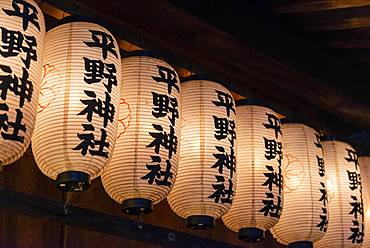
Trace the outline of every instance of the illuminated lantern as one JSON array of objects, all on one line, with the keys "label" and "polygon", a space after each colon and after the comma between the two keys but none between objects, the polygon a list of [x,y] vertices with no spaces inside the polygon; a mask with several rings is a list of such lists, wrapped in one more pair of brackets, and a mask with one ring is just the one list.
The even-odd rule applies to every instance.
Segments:
[{"label": "illuminated lantern", "polygon": [[359,156],[359,161],[361,174],[362,186],[363,205],[364,215],[364,224],[365,226],[364,241],[361,247],[362,248],[370,248],[370,190],[369,192],[370,186],[370,156],[361,156],[360,158]]},{"label": "illuminated lantern", "polygon": [[289,244],[289,248],[306,248],[313,247],[313,243],[322,238],[327,230],[328,224],[328,220],[325,168],[323,157],[322,146],[320,140],[320,135],[312,128],[306,125],[299,123],[285,123],[282,125],[283,135],[283,146],[284,160],[283,164],[284,178],[284,207],[280,221],[270,230],[279,243]]},{"label": "illuminated lantern", "polygon": [[[45,74],[42,81],[41,90],[39,112],[37,116],[36,125],[32,141],[32,149],[37,163],[42,172],[49,177],[56,180],[57,187],[63,191],[76,191],[85,190],[89,185],[91,180],[98,176],[101,170],[107,163],[111,157],[116,138],[120,95],[121,64],[118,44],[112,35],[108,30],[97,24],[77,19],[65,18],[60,25],[47,32],[45,41],[44,70]],[[41,94],[43,90],[49,94]]]},{"label": "illuminated lantern", "polygon": [[42,70],[42,60],[45,32],[45,21],[41,10],[34,1],[4,0],[0,0],[0,105],[0,167],[12,163],[21,157],[29,145],[35,122],[37,110],[37,106]]},{"label": "illuminated lantern", "polygon": [[354,149],[347,143],[340,141],[327,140],[322,142],[327,180],[327,185],[329,216],[329,222],[327,232],[322,239],[315,243],[315,248],[334,248],[343,247],[354,248],[361,247],[363,240],[363,233],[364,229],[363,222],[363,215],[361,189],[361,182],[360,173],[357,155]]},{"label": "illuminated lantern", "polygon": [[162,60],[152,57],[145,51],[138,53],[134,53],[122,59],[122,82],[120,114],[118,128],[118,137],[111,161],[103,171],[101,176],[104,188],[111,198],[123,205],[123,212],[130,214],[143,214],[151,212],[153,205],[166,198],[174,183],[177,171],[179,157],[178,140],[180,135],[181,91],[179,77],[173,68]]},{"label": "illuminated lantern", "polygon": [[233,231],[238,232],[239,239],[251,242],[258,242],[263,240],[265,230],[267,230],[277,223],[281,214],[282,206],[282,177],[281,175],[282,149],[281,136],[282,138],[281,123],[276,113],[269,108],[264,106],[258,106],[256,100],[248,99],[237,102],[236,112],[237,114],[237,156],[238,166],[236,195],[232,207],[222,218],[225,225]]},{"label": "illuminated lantern", "polygon": [[180,156],[178,173],[175,184],[168,197],[169,205],[176,214],[187,219],[187,226],[196,229],[208,229],[214,227],[215,220],[227,212],[230,208],[234,197],[236,184],[235,149],[236,138],[235,133],[235,109],[233,97],[227,89],[218,83],[194,78],[189,78],[182,85],[182,119],[180,145]]}]

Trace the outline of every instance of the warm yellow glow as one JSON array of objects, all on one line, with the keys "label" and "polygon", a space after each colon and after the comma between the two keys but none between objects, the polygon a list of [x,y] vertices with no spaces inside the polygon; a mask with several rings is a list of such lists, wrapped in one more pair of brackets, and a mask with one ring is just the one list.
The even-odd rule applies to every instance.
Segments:
[{"label": "warm yellow glow", "polygon": [[23,155],[30,143],[32,133],[34,129],[41,78],[43,53],[45,33],[45,21],[42,12],[37,4],[33,0],[26,1],[24,5],[22,1],[0,0],[0,21],[1,25],[0,34],[0,75],[2,79],[0,79],[2,89],[0,101],[1,122],[0,149],[0,166],[10,164],[18,159]]},{"label": "warm yellow glow", "polygon": [[[101,176],[104,188],[111,198],[120,203],[126,200],[134,198],[142,198],[157,203],[164,199],[171,189],[176,177],[179,157],[179,145],[176,149],[176,152],[169,157],[168,150],[161,146],[158,155],[152,147],[146,147],[154,141],[150,133],[158,133],[158,130],[154,129],[153,124],[160,125],[167,134],[170,134],[170,127],[173,127],[174,132],[174,136],[180,138],[181,113],[181,87],[179,77],[170,65],[164,61],[156,58],[145,56],[131,56],[122,59],[122,79],[120,115],[118,125],[118,135],[112,159],[110,163],[104,169]],[[172,123],[170,119],[172,116],[171,112],[154,116],[152,112],[158,112],[157,98],[153,99],[153,93],[159,95],[168,96],[172,100],[167,104],[174,107],[174,112],[179,114]],[[168,173],[173,176],[167,177],[164,175],[156,175],[153,181],[144,178],[150,171],[146,166],[152,164],[159,164],[161,174],[166,173],[167,165],[166,160],[170,161],[170,166]],[[169,85],[164,82],[157,82],[153,78],[160,77],[161,73],[165,76],[174,77],[178,90],[172,85],[170,93],[168,89]],[[151,156],[158,156],[162,159],[157,163],[152,162]],[[173,73],[173,75],[167,74],[167,72]],[[159,67],[167,69],[160,70]]]},{"label": "warm yellow glow", "polygon": [[[273,124],[275,120],[277,127],[281,127],[279,119],[274,111],[266,107],[251,105],[241,105],[236,107],[237,115],[237,169],[238,167],[236,196],[231,208],[222,218],[225,225],[230,229],[236,232],[243,228],[258,228],[264,230],[268,230],[278,222],[280,211],[274,211],[270,214],[260,210],[264,208],[263,202],[266,198],[266,192],[270,192],[267,186],[263,185],[266,181],[265,173],[271,172],[265,167],[267,165],[274,170],[274,173],[279,173],[279,164],[278,160],[279,156],[269,159],[265,158],[265,139],[274,140],[281,143],[282,136],[279,132],[277,138],[274,128],[265,128],[264,124],[268,124],[270,120]],[[272,183],[271,190],[275,197],[274,204],[278,205],[279,186]]]},{"label": "warm yellow glow", "polygon": [[[226,101],[224,97],[228,96],[227,101],[232,104],[235,112],[235,106],[234,101],[229,91],[219,83],[206,80],[192,80],[182,83],[182,117],[180,147],[180,156],[178,173],[175,184],[168,197],[168,201],[170,206],[175,213],[184,218],[195,215],[204,215],[212,217],[216,219],[220,217],[230,209],[231,203],[227,201],[227,195],[224,195],[217,199],[211,196],[215,191],[213,184],[217,185],[216,179],[215,175],[220,175],[224,177],[224,185],[227,191],[230,184],[235,193],[236,179],[236,172],[231,176],[228,169],[224,166],[222,175],[217,168],[212,168],[218,160],[212,155],[221,153],[214,146],[219,146],[224,147],[226,153],[231,155],[230,135],[219,140],[215,139],[215,121],[214,116],[221,118],[226,118],[230,121],[235,121],[235,114],[231,109],[228,116],[226,107],[219,107],[213,102],[218,102],[222,100]],[[233,183],[229,184],[229,179]]]},{"label": "warm yellow glow", "polygon": [[283,163],[284,179],[284,200],[282,214],[279,221],[271,230],[274,237],[282,244],[289,244],[302,241],[315,242],[321,239],[325,234],[327,227],[327,223],[322,221],[322,216],[326,216],[327,210],[325,200],[320,200],[323,196],[322,189],[325,193],[325,175],[324,168],[318,164],[318,158],[323,158],[322,150],[317,140],[318,134],[314,129],[299,123],[288,123],[282,125],[283,137],[283,145],[284,159]]},{"label": "warm yellow glow", "polygon": [[355,150],[347,143],[339,141],[322,141],[325,164],[325,168],[327,177],[329,221],[327,232],[323,238],[314,244],[314,248],[334,248],[343,247],[358,248],[362,246],[362,231],[363,224],[362,211],[356,211],[361,207],[353,208],[361,204],[361,185],[349,178],[357,178],[361,177]]},{"label": "warm yellow glow", "polygon": [[[45,40],[44,67],[39,67],[43,74],[38,112],[34,133],[32,139],[32,149],[37,163],[42,172],[54,180],[58,174],[68,171],[78,171],[88,173],[91,179],[97,177],[110,158],[115,144],[117,128],[119,103],[120,99],[121,64],[118,44],[108,30],[96,24],[81,21],[65,23],[48,31]],[[92,75],[92,69],[86,60],[94,61],[98,64],[103,63],[104,73],[109,74],[107,64],[116,71],[111,74],[115,76],[118,83],[112,85],[110,91],[107,86],[109,80],[105,76],[98,76]],[[103,33],[112,39],[112,51],[107,52],[106,57],[100,47],[92,45],[94,41],[93,36],[97,36],[94,40],[100,40]],[[85,113],[80,113],[87,109],[87,102],[96,104],[90,117]],[[110,104],[107,115],[103,111],[99,113],[99,101],[103,102],[100,108],[105,108],[106,104]],[[91,143],[87,144],[83,141],[86,137]],[[79,145],[85,143],[87,150]],[[90,42],[89,46],[83,42]],[[109,120],[103,117],[108,116]]]}]

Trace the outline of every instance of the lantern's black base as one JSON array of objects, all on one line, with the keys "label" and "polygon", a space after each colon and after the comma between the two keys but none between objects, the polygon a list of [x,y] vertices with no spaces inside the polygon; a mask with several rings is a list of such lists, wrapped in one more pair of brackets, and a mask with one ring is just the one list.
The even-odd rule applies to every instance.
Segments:
[{"label": "lantern's black base", "polygon": [[243,241],[250,242],[259,242],[263,241],[265,237],[265,233],[264,230],[257,228],[243,228],[239,230],[238,235],[239,239]]},{"label": "lantern's black base", "polygon": [[90,177],[87,173],[78,171],[66,171],[66,172],[59,173],[56,179],[56,185],[59,190],[66,192],[72,192],[83,191],[87,189],[90,185]]},{"label": "lantern's black base", "polygon": [[124,213],[134,215],[139,215],[148,214],[152,212],[153,210],[153,204],[150,200],[142,198],[133,198],[131,199],[126,200],[122,202],[123,211]]},{"label": "lantern's black base", "polygon": [[215,219],[212,217],[204,215],[195,215],[193,216],[189,216],[186,221],[187,221],[187,227],[194,229],[201,230],[207,230],[211,229],[215,227]]},{"label": "lantern's black base", "polygon": [[313,243],[310,241],[297,241],[299,242],[294,242],[289,244],[288,247],[289,248],[313,248]]}]

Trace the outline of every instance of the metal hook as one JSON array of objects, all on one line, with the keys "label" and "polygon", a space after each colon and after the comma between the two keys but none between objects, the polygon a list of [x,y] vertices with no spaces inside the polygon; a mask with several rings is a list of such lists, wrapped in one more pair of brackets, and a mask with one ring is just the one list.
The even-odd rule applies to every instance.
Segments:
[{"label": "metal hook", "polygon": [[140,231],[143,227],[142,217],[143,216],[139,215],[137,217],[137,229],[140,229]]},{"label": "metal hook", "polygon": [[68,215],[70,212],[69,204],[70,202],[72,192],[71,191],[67,191],[67,195],[66,200],[64,206],[64,211],[65,215]]}]

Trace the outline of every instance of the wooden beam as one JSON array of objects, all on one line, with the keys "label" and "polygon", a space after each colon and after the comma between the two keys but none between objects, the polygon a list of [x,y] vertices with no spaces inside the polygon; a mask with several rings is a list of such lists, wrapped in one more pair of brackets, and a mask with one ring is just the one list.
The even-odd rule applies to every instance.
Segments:
[{"label": "wooden beam", "polygon": [[273,7],[273,12],[277,14],[290,14],[294,13],[313,12],[327,10],[336,10],[348,8],[367,6],[370,6],[370,0],[315,0],[313,1],[294,1],[294,3],[290,3],[286,4],[286,3],[281,4],[280,1],[272,1]]},{"label": "wooden beam", "polygon": [[198,247],[240,248],[242,247],[193,235],[158,226],[143,223],[142,229],[138,229],[137,222],[132,220],[86,209],[70,206],[68,216],[64,211],[64,204],[59,202],[49,200],[28,194],[11,190],[0,186],[0,209],[20,214],[53,221],[59,222],[63,224],[98,232],[123,237],[134,240],[142,241],[147,243],[164,247],[184,248],[191,247]]},{"label": "wooden beam", "polygon": [[294,27],[301,29],[316,31],[327,31],[344,30],[370,27],[370,17],[355,17],[357,18],[337,19],[330,19],[330,18],[318,20],[314,18],[311,19],[304,22],[300,22]]}]

